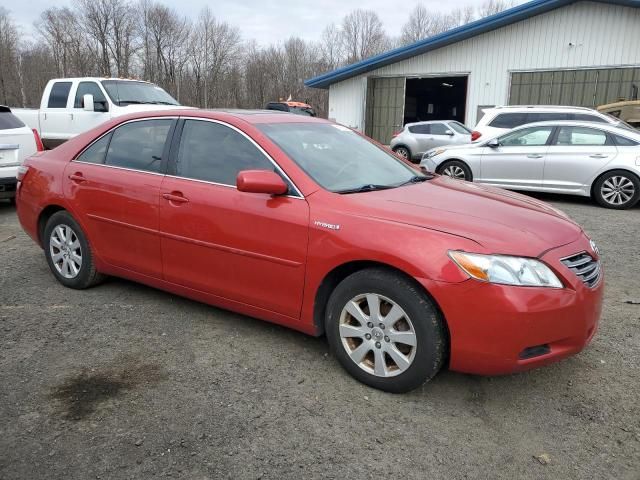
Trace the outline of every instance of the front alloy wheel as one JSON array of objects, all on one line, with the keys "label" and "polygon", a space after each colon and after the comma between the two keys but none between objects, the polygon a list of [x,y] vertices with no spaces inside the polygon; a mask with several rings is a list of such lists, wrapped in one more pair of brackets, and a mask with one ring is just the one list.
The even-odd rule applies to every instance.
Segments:
[{"label": "front alloy wheel", "polygon": [[385,268],[367,268],[355,272],[338,284],[332,293],[326,306],[325,328],[328,341],[334,354],[343,367],[356,379],[375,388],[395,393],[406,392],[419,386],[430,379],[439,371],[445,360],[447,348],[446,332],[441,316],[430,298],[417,282],[404,274]]},{"label": "front alloy wheel", "polygon": [[356,296],[347,303],[342,311],[340,319],[340,336],[342,340],[342,345],[353,362],[368,373],[380,377],[390,377],[395,376],[407,370],[411,365],[415,357],[417,343],[417,339],[413,325],[409,317],[400,306],[391,300],[381,295],[370,293]]}]

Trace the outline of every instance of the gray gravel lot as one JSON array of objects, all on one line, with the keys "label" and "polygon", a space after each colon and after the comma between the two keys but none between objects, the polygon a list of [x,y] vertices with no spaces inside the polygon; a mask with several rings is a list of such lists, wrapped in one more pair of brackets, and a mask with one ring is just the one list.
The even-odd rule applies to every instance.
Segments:
[{"label": "gray gravel lot", "polygon": [[409,394],[395,395],[373,390],[352,380],[329,354],[325,341],[118,279],[86,291],[65,290],[50,274],[41,250],[21,231],[13,207],[0,202],[0,479],[181,478],[195,479],[382,478],[424,478],[640,479],[640,303],[640,284],[640,206],[628,211],[605,211],[580,198],[540,196],[574,217],[599,244],[608,277],[604,312],[599,333],[583,353],[556,365],[517,375],[487,378],[442,372],[434,381]]}]

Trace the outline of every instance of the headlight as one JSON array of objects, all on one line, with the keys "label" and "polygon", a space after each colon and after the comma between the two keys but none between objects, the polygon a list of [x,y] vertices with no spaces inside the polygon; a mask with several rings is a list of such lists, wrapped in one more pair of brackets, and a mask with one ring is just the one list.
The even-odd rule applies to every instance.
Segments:
[{"label": "headlight", "polygon": [[456,251],[448,251],[450,258],[466,273],[473,278],[482,281],[499,284],[522,286],[533,286],[557,288],[563,288],[562,283],[552,271],[543,263],[536,259],[497,255],[486,255]]},{"label": "headlight", "polygon": [[445,152],[447,150],[445,149],[438,149],[436,150],[432,150],[426,153],[425,156],[427,158],[432,158]]}]

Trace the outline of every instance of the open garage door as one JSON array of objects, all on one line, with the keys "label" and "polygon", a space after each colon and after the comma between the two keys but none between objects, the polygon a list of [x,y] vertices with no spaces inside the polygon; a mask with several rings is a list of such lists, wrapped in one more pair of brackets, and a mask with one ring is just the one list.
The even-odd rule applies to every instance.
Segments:
[{"label": "open garage door", "polygon": [[597,106],[631,98],[635,90],[640,84],[640,68],[594,69],[530,72],[512,72],[509,100],[510,105],[557,105],[580,106],[593,108]]},{"label": "open garage door", "polygon": [[447,77],[439,76],[426,78],[408,78],[406,82],[406,88],[404,118],[404,124],[414,122],[436,120],[454,120],[465,123],[465,114],[467,94],[467,76],[453,76]]},{"label": "open garage door", "polygon": [[389,144],[394,132],[402,128],[403,124],[404,101],[405,97],[405,78],[401,77],[377,78],[373,77],[368,79],[367,86],[366,114],[365,123],[365,134],[377,141],[385,145]]}]

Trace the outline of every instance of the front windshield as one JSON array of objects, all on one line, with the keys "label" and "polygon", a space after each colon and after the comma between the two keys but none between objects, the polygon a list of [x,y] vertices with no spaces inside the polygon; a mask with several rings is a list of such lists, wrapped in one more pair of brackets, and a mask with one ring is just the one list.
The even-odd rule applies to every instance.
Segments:
[{"label": "front windshield", "polygon": [[454,121],[448,123],[449,126],[458,133],[465,135],[469,135],[473,132],[464,125],[458,122]]},{"label": "front windshield", "polygon": [[101,82],[108,95],[115,104],[122,106],[133,104],[179,105],[179,103],[164,90],[156,85],[144,82],[132,81],[106,80]]},{"label": "front windshield", "polygon": [[396,187],[417,179],[427,179],[418,171],[413,169],[393,155],[344,126],[326,123],[281,123],[277,124],[262,124],[258,127],[307,173],[310,177],[324,188],[332,192],[345,193],[352,191],[363,191]]}]

